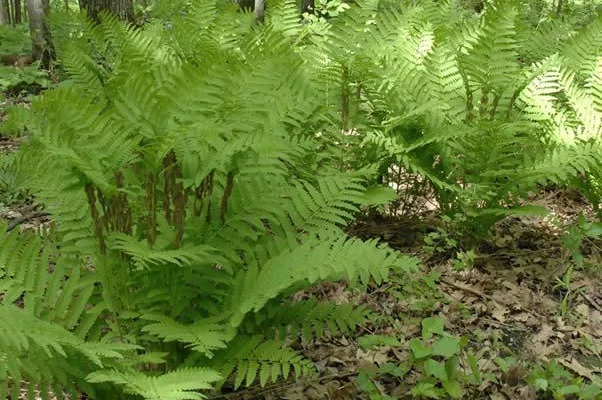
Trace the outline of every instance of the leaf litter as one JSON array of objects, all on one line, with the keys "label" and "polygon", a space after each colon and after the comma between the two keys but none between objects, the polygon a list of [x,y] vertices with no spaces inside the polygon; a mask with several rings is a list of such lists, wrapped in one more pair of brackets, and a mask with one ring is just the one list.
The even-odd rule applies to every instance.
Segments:
[{"label": "leaf litter", "polygon": [[[467,339],[468,351],[478,355],[477,366],[481,374],[492,377],[464,395],[466,399],[534,400],[542,398],[526,380],[531,366],[555,360],[573,374],[589,381],[599,381],[602,370],[602,294],[600,290],[600,274],[602,262],[602,242],[590,241],[581,248],[586,264],[593,267],[575,273],[565,292],[554,288],[555,279],[562,277],[571,261],[561,242],[562,229],[544,218],[514,217],[501,220],[478,249],[473,268],[461,271],[455,269],[451,253],[447,258],[434,260],[423,252],[423,239],[439,222],[430,210],[422,220],[379,216],[359,220],[350,228],[354,235],[363,238],[379,238],[398,250],[420,257],[424,262],[423,271],[413,280],[393,280],[380,287],[372,287],[367,293],[349,290],[344,282],[325,284],[297,296],[311,295],[340,304],[350,303],[366,305],[382,317],[367,326],[363,326],[351,335],[325,335],[320,340],[299,341],[297,347],[305,356],[314,361],[318,372],[316,376],[301,378],[299,382],[284,381],[262,388],[256,385],[241,391],[214,397],[226,399],[326,399],[337,400],[370,398],[358,388],[358,374],[362,371],[373,371],[387,363],[404,364],[409,357],[408,342],[421,335],[421,320],[434,316],[442,318],[449,333]],[[575,199],[561,191],[555,191],[538,197],[535,202],[548,207],[557,219],[568,225],[587,207],[580,198]],[[418,371],[408,371],[401,380],[385,374],[372,382],[377,391],[392,398],[411,399],[410,389],[421,382]],[[387,335],[400,339],[401,346],[382,345],[367,350],[358,345],[358,339],[365,335]],[[13,210],[6,210],[2,217],[13,220],[23,215],[31,205],[21,205]],[[499,360],[511,357],[518,362],[508,368],[501,367]],[[23,224],[22,230],[40,228],[39,220]],[[563,299],[568,299],[567,313],[559,313]]]},{"label": "leaf litter", "polygon": [[[544,399],[528,380],[533,367],[554,361],[576,376],[588,381],[600,382],[602,372],[602,294],[600,290],[600,276],[602,269],[601,243],[592,240],[581,247],[587,268],[575,271],[566,291],[554,287],[571,263],[571,255],[562,245],[561,232],[583,212],[592,213],[582,199],[559,189],[539,194],[533,202],[547,207],[563,225],[553,224],[546,218],[526,216],[507,218],[497,223],[492,232],[478,248],[473,268],[461,271],[455,269],[452,257],[435,261],[423,252],[422,240],[436,222],[431,213],[419,222],[402,218],[378,216],[372,219],[361,220],[352,227],[353,235],[364,238],[378,237],[393,247],[422,258],[425,266],[420,276],[410,284],[406,278],[372,288],[366,293],[354,292],[344,283],[322,285],[311,292],[317,298],[343,303],[365,304],[382,316],[368,326],[363,326],[351,335],[326,335],[320,339],[302,343],[300,351],[316,363],[318,374],[295,383],[287,382],[264,388],[254,387],[238,393],[236,399],[369,399],[368,395],[358,390],[359,371],[373,371],[388,363],[403,365],[409,356],[408,343],[421,335],[421,320],[435,316],[444,320],[445,330],[456,337],[466,338],[468,352],[477,355],[477,365],[481,374],[491,377],[465,393],[462,399],[531,400]],[[411,399],[411,387],[420,383],[419,371],[409,371],[401,380],[386,374],[372,381],[376,391],[391,398]],[[365,335],[390,336],[399,340],[402,346],[384,345],[365,350],[357,342]],[[560,312],[563,300],[567,303],[566,312]],[[464,362],[459,367],[468,370]]]}]

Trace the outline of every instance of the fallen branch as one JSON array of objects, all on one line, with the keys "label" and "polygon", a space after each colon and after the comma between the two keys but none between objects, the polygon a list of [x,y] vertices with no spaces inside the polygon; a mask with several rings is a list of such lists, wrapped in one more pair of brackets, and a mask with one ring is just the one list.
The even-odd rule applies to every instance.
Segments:
[{"label": "fallen branch", "polygon": [[36,211],[16,219],[12,220],[9,224],[6,231],[9,232],[11,231],[21,224],[36,218],[39,218],[52,215],[50,213],[43,211]]}]

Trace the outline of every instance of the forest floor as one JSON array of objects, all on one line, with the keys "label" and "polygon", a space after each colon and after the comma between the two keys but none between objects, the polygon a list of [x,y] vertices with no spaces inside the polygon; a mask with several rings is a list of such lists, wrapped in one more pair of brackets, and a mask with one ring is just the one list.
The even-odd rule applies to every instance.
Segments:
[{"label": "forest floor", "polygon": [[[352,334],[325,335],[320,339],[296,344],[297,348],[317,365],[318,375],[295,382],[281,382],[262,388],[256,387],[215,397],[219,399],[326,399],[337,400],[370,398],[358,389],[372,388],[373,399],[380,392],[402,399],[409,398],[411,388],[423,383],[425,365],[411,364],[412,338],[422,338],[425,318],[443,320],[445,335],[463,339],[459,368],[471,373],[470,360],[479,372],[477,377],[473,372],[462,399],[531,400],[549,398],[536,393],[532,380],[534,367],[548,365],[539,375],[562,381],[563,375],[548,364],[553,362],[587,381],[599,379],[602,365],[602,241],[585,239],[578,248],[583,258],[582,268],[573,269],[572,253],[563,245],[562,232],[583,213],[593,219],[591,208],[579,194],[560,190],[540,192],[530,203],[546,206],[563,226],[551,223],[548,218],[528,217],[507,218],[498,223],[485,240],[466,258],[459,260],[452,250],[433,255],[427,252],[424,243],[426,225],[434,233],[443,224],[433,211],[412,219],[377,216],[358,220],[350,228],[352,235],[363,238],[379,238],[398,250],[422,260],[420,272],[395,276],[387,283],[363,292],[351,290],[343,282],[321,285],[310,293],[318,298],[366,306],[380,317]],[[3,206],[0,192],[0,216],[20,229],[36,229],[48,223],[48,216],[29,203],[19,202]],[[0,154],[8,154],[18,148],[21,139],[0,137]],[[396,338],[373,346],[360,346],[362,336]],[[377,374],[377,370],[390,366],[389,374]]]},{"label": "forest floor", "polygon": [[[534,389],[532,369],[541,366],[541,376],[566,386],[568,381],[562,381],[563,374],[550,365],[556,364],[587,381],[596,381],[602,371],[602,241],[584,240],[579,247],[583,268],[573,269],[572,253],[563,245],[562,232],[583,213],[593,219],[591,209],[580,195],[562,190],[544,191],[533,198],[530,203],[547,207],[561,226],[551,223],[550,219],[533,217],[507,218],[499,222],[468,260],[461,261],[448,254],[434,256],[426,253],[420,226],[428,219],[381,218],[356,223],[351,232],[363,238],[381,238],[395,248],[407,254],[413,254],[423,261],[420,272],[411,277],[403,276],[367,293],[352,293],[344,284],[323,286],[315,295],[342,303],[366,304],[384,317],[372,326],[364,327],[357,335],[388,335],[399,339],[399,343],[380,346],[367,350],[358,345],[358,337],[339,336],[309,343],[302,349],[306,355],[316,361],[320,372],[318,380],[309,381],[304,387],[274,388],[275,392],[262,391],[263,397],[252,394],[244,399],[334,399],[369,398],[357,394],[358,380],[351,379],[361,370],[372,371],[385,365],[407,366],[411,347],[411,338],[421,337],[421,322],[426,318],[438,317],[444,321],[445,331],[456,337],[462,337],[465,345],[460,368],[470,372],[465,356],[472,354],[481,376],[461,398],[468,399],[516,400],[549,399]],[[402,380],[390,376],[371,377],[376,392],[389,393],[394,398],[412,398],[406,394],[420,381],[420,365],[415,364]],[[435,217],[432,225],[441,225]]]}]

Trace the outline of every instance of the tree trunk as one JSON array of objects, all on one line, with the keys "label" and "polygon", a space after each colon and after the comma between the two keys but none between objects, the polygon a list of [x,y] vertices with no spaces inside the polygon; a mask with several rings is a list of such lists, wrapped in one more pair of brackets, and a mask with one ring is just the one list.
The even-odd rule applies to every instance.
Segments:
[{"label": "tree trunk", "polygon": [[124,21],[133,22],[134,20],[133,0],[80,0],[80,7],[85,9],[89,18],[96,23],[100,22],[99,15],[103,10],[111,13]]},{"label": "tree trunk", "polygon": [[10,24],[10,13],[7,0],[0,0],[0,25],[6,24]]},{"label": "tree trunk", "polygon": [[256,18],[257,21],[261,23],[264,21],[264,10],[265,12],[264,6],[265,8],[264,0],[254,0],[254,11]]},{"label": "tree trunk", "polygon": [[69,0],[64,0],[65,9],[68,13],[69,9]]},{"label": "tree trunk", "polygon": [[52,40],[48,18],[49,8],[49,4],[48,0],[27,0],[27,6],[29,17],[29,21],[32,43],[32,57],[34,61],[40,60],[42,68],[49,69],[52,61],[55,56],[55,52]]},{"label": "tree trunk", "polygon": [[22,5],[21,0],[13,0],[14,20],[15,24],[21,24],[22,22]]}]

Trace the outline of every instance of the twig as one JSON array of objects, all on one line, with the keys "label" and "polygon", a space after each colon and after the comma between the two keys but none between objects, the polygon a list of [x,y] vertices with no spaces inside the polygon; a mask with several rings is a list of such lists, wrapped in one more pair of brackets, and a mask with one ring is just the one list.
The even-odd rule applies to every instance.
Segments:
[{"label": "twig", "polygon": [[439,281],[447,285],[455,288],[472,294],[482,298],[485,299],[492,301],[498,304],[500,303],[490,296],[475,289],[455,283],[444,278],[440,278]]},{"label": "twig", "polygon": [[50,213],[43,211],[36,211],[16,219],[12,220],[9,224],[6,231],[9,232],[11,231],[21,224],[30,220],[51,215]]},{"label": "twig", "polygon": [[[444,278],[439,278],[440,282],[453,287],[460,290],[470,293],[477,296],[495,303],[502,307],[507,307],[507,305],[502,304],[490,296],[475,289],[458,284],[448,280]],[[525,309],[524,311],[536,317],[540,318],[544,318],[543,316],[532,310]]]},{"label": "twig", "polygon": [[579,293],[583,299],[587,301],[590,305],[596,309],[597,311],[602,312],[602,307],[599,305],[592,299],[583,292],[581,290]]}]

